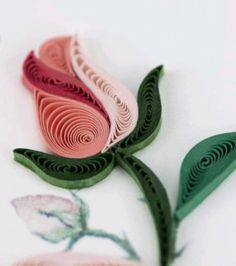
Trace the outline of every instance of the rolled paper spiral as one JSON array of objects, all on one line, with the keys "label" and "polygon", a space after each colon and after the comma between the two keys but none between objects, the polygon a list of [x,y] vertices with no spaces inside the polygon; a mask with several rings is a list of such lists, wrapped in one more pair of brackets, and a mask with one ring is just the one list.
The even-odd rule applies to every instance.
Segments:
[{"label": "rolled paper spiral", "polygon": [[84,159],[73,159],[65,158],[44,153],[28,149],[14,149],[14,159],[20,163],[24,165],[33,171],[44,180],[49,183],[53,185],[69,189],[77,189],[91,186],[100,181],[104,179],[112,170],[114,166],[114,155],[108,152],[92,157]]},{"label": "rolled paper spiral", "polygon": [[35,57],[34,52],[31,52],[27,57],[24,62],[23,67],[23,80],[26,86],[33,91],[36,88],[51,94],[79,101],[91,106],[95,109],[99,111],[102,115],[106,117],[107,121],[109,122],[108,116],[102,104],[90,90],[89,88],[84,85],[81,81],[75,78],[69,76],[53,69],[49,67],[43,63],[39,59]]},{"label": "rolled paper spiral", "polygon": [[117,154],[116,159],[119,165],[127,171],[131,176],[140,188],[144,195],[153,217],[154,221],[158,234],[160,249],[160,260],[161,266],[168,266],[172,259],[172,246],[173,242],[172,225],[172,218],[170,205],[169,201],[168,196],[165,189],[160,181],[156,175],[151,171],[149,167],[139,160],[133,156],[121,154]]},{"label": "rolled paper spiral", "polygon": [[73,69],[79,79],[81,79],[91,90],[95,94],[98,99],[104,103],[104,106],[109,116],[111,125],[109,138],[103,152],[109,148],[113,145],[118,142],[125,137],[130,134],[136,125],[137,121],[138,111],[137,104],[136,100],[130,91],[122,84],[109,75],[105,72],[94,66],[85,55],[82,50],[80,45],[76,37],[72,39],[70,51],[71,53],[71,60]]},{"label": "rolled paper spiral", "polygon": [[72,76],[75,76],[74,72],[71,65],[69,49],[70,47],[71,38],[69,37],[57,37],[59,38],[54,38],[54,39],[44,43],[41,47],[39,51],[39,56],[43,63],[52,68],[56,70],[60,71],[65,74],[68,74]]},{"label": "rolled paper spiral", "polygon": [[84,103],[64,98],[35,89],[35,97],[36,109],[40,127],[43,136],[46,143],[53,152],[63,157],[76,158],[83,158],[95,155],[101,151],[105,145],[109,134],[109,125],[103,116],[91,106]]},{"label": "rolled paper spiral", "polygon": [[236,132],[231,133],[225,133],[208,138],[202,141],[192,148],[186,156],[181,167],[179,191],[175,216],[177,221],[181,220],[186,216],[208,196],[236,167]]},{"label": "rolled paper spiral", "polygon": [[129,136],[119,142],[116,146],[120,150],[126,154],[131,154],[147,146],[150,142],[154,140],[159,131],[161,123],[161,115],[162,109],[160,96],[159,92],[159,88],[158,84],[163,72],[163,66],[158,66],[148,73],[141,84],[139,88],[138,95],[138,108],[139,112],[137,124],[135,128]]},{"label": "rolled paper spiral", "polygon": [[141,264],[139,263],[126,260],[116,259],[105,257],[90,255],[82,255],[78,253],[67,252],[65,253],[59,253],[40,255],[22,260],[14,264],[13,266],[141,266]]}]

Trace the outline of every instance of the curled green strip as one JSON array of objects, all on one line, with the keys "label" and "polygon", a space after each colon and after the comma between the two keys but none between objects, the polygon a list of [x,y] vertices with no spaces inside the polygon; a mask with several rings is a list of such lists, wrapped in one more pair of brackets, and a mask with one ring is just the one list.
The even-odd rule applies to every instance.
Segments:
[{"label": "curled green strip", "polygon": [[138,94],[138,99],[139,115],[137,124],[133,132],[127,137],[123,140],[118,143],[115,147],[117,148],[126,154],[131,154],[143,148],[149,144],[153,141],[159,131],[161,119],[161,103],[158,84],[161,76],[163,72],[163,66],[158,66],[151,71],[144,79],[140,86]]},{"label": "curled green strip", "polygon": [[14,149],[14,159],[20,163],[24,165],[33,171],[38,175],[44,180],[50,184],[64,188],[71,189],[77,189],[91,186],[102,180],[109,175],[112,170],[114,166],[114,155],[108,152],[92,157],[84,159],[71,159],[52,155],[28,149]]},{"label": "curled green strip", "polygon": [[127,171],[136,182],[144,194],[153,217],[154,221],[158,234],[160,249],[160,260],[162,266],[168,266],[172,258],[172,217],[171,212],[170,205],[166,191],[162,184],[155,174],[143,163],[139,160],[133,156],[129,155],[124,155],[120,154],[116,156],[118,164]]},{"label": "curled green strip", "polygon": [[181,171],[178,199],[175,216],[177,221],[181,220],[186,216],[210,194],[230,174],[236,167],[236,132],[231,133],[227,133],[214,136],[204,140],[192,148],[185,158],[182,164]]}]

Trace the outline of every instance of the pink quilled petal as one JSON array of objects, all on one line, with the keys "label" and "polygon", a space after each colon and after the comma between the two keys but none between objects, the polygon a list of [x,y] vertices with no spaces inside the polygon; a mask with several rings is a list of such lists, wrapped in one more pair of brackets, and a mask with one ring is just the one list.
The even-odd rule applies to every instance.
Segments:
[{"label": "pink quilled petal", "polygon": [[[109,137],[103,151],[104,151],[131,133],[137,123],[138,111],[136,99],[128,89],[114,78],[94,66],[85,56],[76,38],[71,38],[70,40],[71,44],[69,48],[70,50],[71,61],[72,67],[78,78],[83,81],[102,103],[110,119],[110,132]],[[57,46],[60,41],[63,42],[65,38],[61,37],[62,38],[53,38],[42,45],[42,50],[46,46]],[[65,47],[65,51],[68,47],[68,42]]]},{"label": "pink quilled petal", "polygon": [[80,81],[74,78],[50,68],[44,64],[31,53],[24,62],[24,76],[23,78],[25,85],[33,91],[35,100],[38,119],[42,135],[44,140],[51,151],[63,157],[76,158],[83,158],[95,155],[103,150],[106,144],[110,130],[110,124],[102,104],[90,90]]},{"label": "pink quilled petal", "polygon": [[72,158],[83,158],[95,155],[103,150],[109,135],[109,126],[105,118],[94,108],[82,102],[79,102],[53,95],[47,93],[36,89],[35,92],[35,99],[38,119],[42,135],[43,135],[44,139],[51,150],[60,156]]},{"label": "pink quilled petal", "polygon": [[55,95],[71,99],[88,104],[100,112],[106,117],[108,117],[102,103],[100,101],[83,82],[75,78],[61,72],[55,70],[51,68],[46,65],[39,59],[35,56],[34,52],[30,52],[26,58],[23,65],[23,81],[26,86],[32,91],[37,88],[38,89],[54,95]]},{"label": "pink quilled petal", "polygon": [[70,37],[61,37],[57,38],[54,38],[53,41],[49,41],[44,43],[41,47],[39,52],[39,56],[43,63],[44,63],[48,66],[65,74],[68,74],[72,76],[75,76],[74,72],[71,65],[69,50],[71,39]]},{"label": "pink quilled petal", "polygon": [[137,103],[135,98],[129,90],[129,89],[114,78],[94,65],[85,55],[81,48],[80,44],[76,37],[71,39],[71,46],[70,51],[72,66],[74,71],[79,79],[83,81],[103,104],[109,116],[111,124],[110,134],[105,147],[104,150],[108,149],[110,147],[124,138],[132,132],[136,125],[138,117],[138,108]]}]

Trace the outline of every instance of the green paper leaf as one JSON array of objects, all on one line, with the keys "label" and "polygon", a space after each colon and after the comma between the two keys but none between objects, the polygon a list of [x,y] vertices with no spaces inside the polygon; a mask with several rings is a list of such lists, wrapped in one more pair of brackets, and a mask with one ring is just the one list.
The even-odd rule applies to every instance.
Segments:
[{"label": "green paper leaf", "polygon": [[139,90],[138,95],[138,99],[139,115],[137,124],[135,128],[131,134],[123,140],[118,143],[114,148],[117,148],[126,154],[131,154],[143,148],[153,141],[159,131],[161,118],[161,103],[158,84],[163,71],[163,66],[159,66],[152,70],[145,78],[141,84]]},{"label": "green paper leaf", "polygon": [[33,171],[38,175],[44,180],[49,183],[53,185],[69,189],[77,189],[91,186],[104,179],[110,173],[114,166],[114,158],[113,154],[108,152],[84,159],[71,159],[52,155],[28,149],[14,149],[14,159],[20,163],[24,165]]},{"label": "green paper leaf", "polygon": [[139,160],[133,156],[127,155],[117,154],[117,160],[120,166],[126,170],[134,179],[142,191],[145,197],[153,217],[159,240],[161,261],[161,266],[168,266],[172,258],[172,246],[173,242],[172,229],[172,218],[169,200],[165,189],[160,181],[154,173],[143,163]]},{"label": "green paper leaf", "polygon": [[179,190],[177,206],[175,215],[177,220],[181,220],[195,208],[212,192],[217,188],[220,184],[236,167],[236,132],[231,133],[227,133],[214,136],[204,140],[192,148],[183,161],[181,169]]}]

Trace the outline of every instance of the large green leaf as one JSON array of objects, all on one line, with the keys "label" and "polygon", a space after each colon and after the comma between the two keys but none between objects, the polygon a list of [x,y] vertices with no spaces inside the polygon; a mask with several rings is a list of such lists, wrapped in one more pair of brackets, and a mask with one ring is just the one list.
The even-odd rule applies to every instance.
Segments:
[{"label": "large green leaf", "polygon": [[143,148],[149,144],[156,136],[158,132],[160,127],[161,115],[161,101],[160,99],[158,83],[163,70],[163,66],[160,66],[153,69],[145,78],[141,84],[139,90],[138,95],[138,99],[139,115],[137,124],[133,132],[127,137],[123,140],[118,143],[115,147],[121,150],[126,154],[131,154]]},{"label": "large green leaf", "polygon": [[185,158],[182,164],[181,171],[179,190],[177,206],[175,215],[177,220],[181,220],[188,214],[210,194],[236,167],[236,132],[231,133],[227,133],[214,136],[204,140],[192,148]]},{"label": "large green leaf", "polygon": [[161,266],[168,266],[172,258],[173,243],[172,226],[172,218],[169,200],[165,189],[162,184],[158,178],[146,165],[136,158],[134,156],[128,155],[117,154],[117,160],[120,166],[126,170],[134,179],[144,194],[146,200],[153,217],[156,229],[157,229],[157,236],[159,239],[161,262]]},{"label": "large green leaf", "polygon": [[114,158],[113,154],[108,152],[84,159],[71,159],[52,155],[44,153],[37,151],[26,149],[14,149],[14,159],[20,163],[28,167],[38,175],[44,180],[49,183],[53,185],[69,189],[77,189],[91,186],[98,182],[102,180],[110,173],[114,166]]}]

